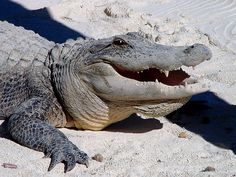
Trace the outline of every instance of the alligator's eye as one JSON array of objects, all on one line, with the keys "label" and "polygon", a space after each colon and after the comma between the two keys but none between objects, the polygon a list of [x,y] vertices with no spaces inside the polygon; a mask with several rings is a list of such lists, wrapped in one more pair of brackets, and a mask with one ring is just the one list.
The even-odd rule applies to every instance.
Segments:
[{"label": "alligator's eye", "polygon": [[128,45],[127,42],[120,38],[116,38],[113,40],[113,44],[119,46]]}]

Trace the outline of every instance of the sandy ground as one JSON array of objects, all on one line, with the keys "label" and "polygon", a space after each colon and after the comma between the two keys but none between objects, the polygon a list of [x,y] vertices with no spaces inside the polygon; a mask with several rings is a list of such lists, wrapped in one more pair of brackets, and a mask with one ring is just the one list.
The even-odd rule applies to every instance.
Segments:
[{"label": "sandy ground", "polygon": [[[43,158],[43,153],[31,150],[3,137],[4,133],[0,132],[0,165],[4,163],[11,163],[17,165],[17,169],[12,169],[0,167],[0,177],[27,176],[104,176],[145,177],[156,176],[179,177],[198,176],[231,177],[236,176],[236,160],[235,156],[236,150],[236,105],[236,14],[236,0],[148,0],[144,1],[140,0],[121,1],[107,0],[52,0],[48,1],[44,0],[37,1],[29,0],[14,0],[5,4],[7,8],[15,6],[11,16],[6,19],[15,22],[35,31],[51,40],[62,42],[68,38],[78,34],[88,37],[101,38],[130,31],[137,31],[141,32],[151,39],[159,43],[171,45],[181,45],[197,43],[204,43],[212,49],[213,55],[212,60],[205,62],[194,69],[189,69],[190,73],[202,78],[207,83],[211,84],[211,92],[195,96],[184,108],[165,118],[144,120],[136,116],[131,117],[100,132],[61,129],[71,141],[92,156],[98,153],[103,154],[104,160],[100,162],[91,160],[89,169],[78,164],[73,171],[63,174],[63,164],[59,164],[51,172],[47,172],[50,159]],[[61,36],[55,31],[59,27],[66,30]],[[4,3],[0,7],[0,19],[4,19],[3,9]],[[213,167],[212,171],[204,170],[208,167]],[[178,137],[183,133],[187,136],[183,138]],[[52,34],[50,30],[54,30]]]}]

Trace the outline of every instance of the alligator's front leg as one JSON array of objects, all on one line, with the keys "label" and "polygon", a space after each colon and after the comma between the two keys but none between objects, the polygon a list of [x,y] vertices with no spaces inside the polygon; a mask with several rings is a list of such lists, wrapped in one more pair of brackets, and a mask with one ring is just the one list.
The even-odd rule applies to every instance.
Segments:
[{"label": "alligator's front leg", "polygon": [[47,120],[51,120],[45,116],[49,116],[48,111],[48,106],[52,106],[50,100],[43,98],[35,97],[21,104],[16,110],[9,118],[7,125],[7,129],[10,134],[15,141],[23,145],[36,150],[44,152],[46,157],[51,157],[51,161],[50,165],[48,169],[49,171],[57,164],[61,162],[65,162],[65,172],[72,170],[75,166],[77,162],[81,164],[88,166],[88,162],[89,158],[86,153],[80,150],[61,132],[48,123]]}]

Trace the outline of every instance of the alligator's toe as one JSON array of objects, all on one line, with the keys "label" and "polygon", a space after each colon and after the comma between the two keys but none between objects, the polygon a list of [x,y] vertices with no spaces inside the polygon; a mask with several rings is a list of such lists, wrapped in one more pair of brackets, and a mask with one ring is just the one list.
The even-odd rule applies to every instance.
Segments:
[{"label": "alligator's toe", "polygon": [[77,152],[77,156],[75,157],[77,157],[76,161],[79,163],[85,165],[88,169],[89,165],[89,156],[85,153],[81,151],[79,152]]},{"label": "alligator's toe", "polygon": [[51,161],[49,166],[48,171],[50,171],[59,163],[63,161],[63,158],[62,153],[61,153],[58,151],[54,153],[51,155]]},{"label": "alligator's toe", "polygon": [[72,154],[67,154],[65,162],[65,173],[70,171],[75,167],[76,163],[75,156]]}]

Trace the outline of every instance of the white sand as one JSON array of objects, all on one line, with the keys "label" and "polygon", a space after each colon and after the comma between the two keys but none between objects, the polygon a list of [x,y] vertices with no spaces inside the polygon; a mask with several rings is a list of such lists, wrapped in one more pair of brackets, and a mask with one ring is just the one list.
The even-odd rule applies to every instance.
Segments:
[{"label": "white sand", "polygon": [[[55,20],[89,37],[101,38],[130,31],[141,31],[149,37],[159,43],[171,45],[181,45],[197,43],[204,43],[212,49],[213,55],[212,60],[199,65],[195,70],[189,69],[189,72],[203,78],[206,82],[211,84],[211,93],[195,96],[187,108],[180,112],[169,120],[165,118],[144,120],[140,118],[131,118],[100,132],[84,131],[61,129],[68,137],[74,143],[84,150],[91,156],[100,152],[105,158],[103,162],[91,161],[89,169],[81,165],[77,165],[74,170],[66,174],[63,173],[63,164],[59,164],[50,172],[46,172],[51,159],[43,159],[43,153],[32,150],[4,138],[0,138],[0,164],[7,163],[17,164],[17,169],[9,169],[0,167],[0,177],[23,176],[123,176],[148,176],[169,177],[202,176],[233,177],[236,173],[236,132],[235,128],[236,124],[236,54],[236,1],[232,0],[138,0],[123,1],[105,0],[73,0],[67,1],[59,0],[41,1],[27,0],[14,0],[30,10],[47,7]],[[201,172],[208,166],[215,167],[215,172]],[[187,138],[178,138],[179,132],[187,132]]]}]

